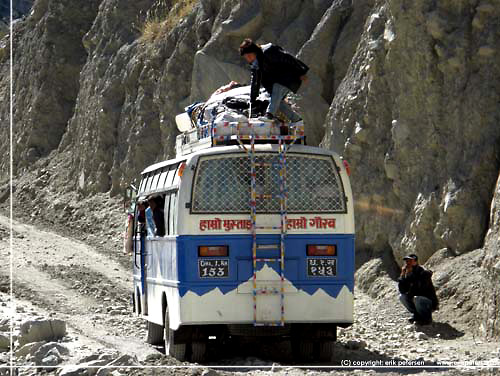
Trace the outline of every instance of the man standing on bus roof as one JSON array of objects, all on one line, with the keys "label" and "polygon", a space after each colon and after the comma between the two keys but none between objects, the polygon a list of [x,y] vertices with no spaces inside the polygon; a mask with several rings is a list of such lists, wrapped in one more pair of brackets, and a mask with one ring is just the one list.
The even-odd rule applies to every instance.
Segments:
[{"label": "man standing on bus roof", "polygon": [[296,113],[292,109],[284,100],[287,94],[291,91],[296,93],[300,87],[303,81],[307,80],[306,74],[309,69],[305,64],[278,46],[270,43],[265,45],[260,46],[256,44],[251,39],[247,38],[241,43],[239,49],[240,53],[250,65],[251,69],[251,103],[253,104],[259,94],[261,84],[272,97],[266,111],[266,116],[258,118],[262,121],[272,121],[275,117],[278,109],[293,123],[297,124],[302,121],[301,117]]},{"label": "man standing on bus roof", "polygon": [[438,310],[438,300],[434,286],[432,282],[432,271],[426,270],[418,264],[418,256],[415,254],[409,254],[403,258],[405,264],[402,268],[401,274],[398,280],[398,287],[401,294],[400,301],[413,316],[408,320],[412,323],[423,325],[427,325],[432,323],[432,311]]}]

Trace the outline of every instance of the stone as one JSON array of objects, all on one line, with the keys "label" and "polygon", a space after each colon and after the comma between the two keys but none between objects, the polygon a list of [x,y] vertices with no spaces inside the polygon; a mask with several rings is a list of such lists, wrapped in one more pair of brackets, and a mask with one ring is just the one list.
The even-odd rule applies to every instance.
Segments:
[{"label": "stone", "polygon": [[10,329],[10,321],[7,319],[4,319],[0,320],[0,331],[3,332],[8,332]]},{"label": "stone", "polygon": [[10,336],[0,333],[0,351],[5,350],[9,350],[10,348]]},{"label": "stone", "polygon": [[52,354],[60,357],[63,355],[69,355],[69,349],[65,346],[56,342],[50,342],[44,344],[39,347],[37,351],[33,354],[36,362],[41,362],[43,358],[44,358]]},{"label": "stone", "polygon": [[42,366],[46,367],[51,366],[56,366],[61,362],[61,358],[56,355],[52,354],[50,354],[50,355],[42,359],[39,365]]},{"label": "stone", "polygon": [[202,371],[201,376],[218,376],[219,374],[218,372],[212,369],[206,369]]},{"label": "stone", "polygon": [[17,357],[24,357],[28,355],[28,354],[33,355],[35,354],[42,345],[46,344],[46,341],[38,341],[40,342],[36,342],[28,343],[22,346],[15,351],[16,358]]},{"label": "stone", "polygon": [[59,376],[94,376],[98,371],[100,366],[106,365],[109,361],[109,359],[95,359],[85,362],[79,362],[78,364],[64,367]]},{"label": "stone", "polygon": [[147,362],[151,362],[162,358],[163,356],[162,354],[158,353],[150,353],[152,354],[148,354],[145,358],[146,363]]},{"label": "stone", "polygon": [[[127,366],[131,366],[138,365],[137,357],[133,357],[127,354],[124,354],[106,364],[106,366],[114,366],[112,367],[123,366],[125,369]],[[96,374],[98,376],[105,376],[110,374],[113,369],[114,368],[99,368]]]},{"label": "stone", "polygon": [[427,340],[429,338],[428,335],[422,332],[416,332],[415,334],[415,338],[418,340]]},{"label": "stone", "polygon": [[63,366],[60,371],[58,376],[89,376],[90,374],[87,368],[79,366],[80,365],[73,365],[71,366]]},{"label": "stone", "polygon": [[29,321],[22,323],[20,329],[21,333],[19,339],[20,346],[30,342],[34,342],[46,340],[46,341],[55,340],[62,338],[66,333],[66,324],[63,320],[53,319],[42,319],[38,320]]}]

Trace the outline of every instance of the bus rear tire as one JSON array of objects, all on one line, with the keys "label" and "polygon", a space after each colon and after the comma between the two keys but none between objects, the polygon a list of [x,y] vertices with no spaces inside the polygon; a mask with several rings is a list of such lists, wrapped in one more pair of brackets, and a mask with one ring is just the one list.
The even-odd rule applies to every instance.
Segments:
[{"label": "bus rear tire", "polygon": [[309,362],[313,360],[314,348],[314,342],[309,339],[301,339],[297,338],[292,341],[292,352],[294,359],[296,359],[300,362]]},{"label": "bus rear tire", "polygon": [[154,323],[149,321],[147,321],[147,337],[146,341],[148,344],[155,345],[160,345],[163,343],[164,337],[164,330],[163,326]]},{"label": "bus rear tire", "polygon": [[329,362],[331,362],[333,358],[335,345],[335,341],[329,340],[323,340],[318,343],[319,347],[318,352],[318,356],[320,361]]},{"label": "bus rear tire", "polygon": [[169,318],[168,305],[165,309],[164,320],[164,332],[165,354],[173,357],[183,362],[186,358],[186,345],[184,342],[183,344],[175,343],[175,338],[174,331],[169,326]]},{"label": "bus rear tire", "polygon": [[207,344],[204,342],[192,342],[191,345],[191,362],[200,363],[205,361],[206,357],[206,352]]}]

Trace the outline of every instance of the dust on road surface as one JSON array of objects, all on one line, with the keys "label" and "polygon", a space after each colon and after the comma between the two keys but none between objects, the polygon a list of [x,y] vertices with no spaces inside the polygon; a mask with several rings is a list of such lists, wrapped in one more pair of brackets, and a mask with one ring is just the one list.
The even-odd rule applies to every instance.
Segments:
[{"label": "dust on road surface", "polygon": [[[145,324],[131,314],[130,299],[132,280],[131,269],[124,268],[117,260],[116,255],[108,255],[81,242],[29,225],[13,221],[13,279],[16,308],[14,327],[18,327],[20,323],[37,316],[54,317],[67,321],[68,334],[63,341],[70,348],[70,353],[61,365],[77,363],[93,354],[112,353],[126,354],[137,358],[140,365],[190,365],[160,354],[161,348],[151,346],[145,343]],[[500,347],[498,342],[490,342],[476,338],[464,328],[456,327],[445,322],[440,322],[438,312],[432,325],[421,327],[407,323],[407,315],[398,303],[394,285],[394,293],[376,301],[357,290],[355,296],[355,323],[351,328],[339,329],[333,363],[323,366],[372,364],[379,365],[417,364],[435,365],[441,362],[471,362],[500,365]],[[341,373],[349,370],[322,370],[303,369],[295,367],[275,368],[285,364],[293,364],[293,359],[282,357],[288,346],[284,343],[262,343],[257,345],[253,343],[238,349],[219,348],[207,365],[211,367],[240,365],[246,368],[239,370],[253,375],[269,372],[249,368],[249,366],[274,366],[276,371],[290,374]],[[0,256],[6,266],[10,255],[9,228],[9,218],[0,215]],[[9,268],[3,267],[0,271],[2,287],[0,313],[6,314]],[[390,374],[429,372],[436,374],[452,374],[463,371],[440,369],[393,369],[382,370]],[[159,374],[159,369],[127,369],[126,374]],[[23,359],[15,365],[30,365],[29,359]],[[194,376],[200,369],[186,370],[182,371]],[[227,369],[217,369],[218,374],[230,373]],[[7,353],[3,353],[3,364],[7,362]],[[480,372],[490,373],[491,369],[484,369]],[[35,371],[26,369],[24,375]],[[178,373],[182,372],[177,369],[168,371]],[[366,369],[362,372],[376,372]]]}]

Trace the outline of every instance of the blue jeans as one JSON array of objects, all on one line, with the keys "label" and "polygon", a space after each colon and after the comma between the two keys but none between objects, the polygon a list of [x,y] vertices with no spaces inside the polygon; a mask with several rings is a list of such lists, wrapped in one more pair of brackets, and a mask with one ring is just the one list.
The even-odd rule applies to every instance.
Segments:
[{"label": "blue jeans", "polygon": [[432,320],[432,302],[429,298],[422,296],[416,296],[411,298],[406,294],[401,294],[400,299],[401,303],[407,308],[407,310],[415,316],[417,320],[428,321]]},{"label": "blue jeans", "polygon": [[294,112],[290,106],[285,102],[283,100],[290,91],[288,88],[277,83],[275,83],[272,88],[271,99],[268,106],[266,112],[271,113],[274,117],[279,109],[291,122],[296,122],[301,120],[301,118],[298,114]]}]

